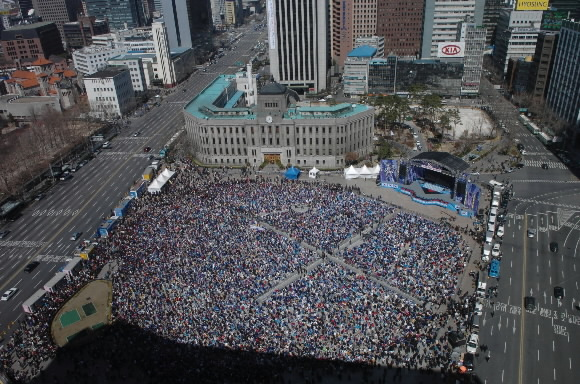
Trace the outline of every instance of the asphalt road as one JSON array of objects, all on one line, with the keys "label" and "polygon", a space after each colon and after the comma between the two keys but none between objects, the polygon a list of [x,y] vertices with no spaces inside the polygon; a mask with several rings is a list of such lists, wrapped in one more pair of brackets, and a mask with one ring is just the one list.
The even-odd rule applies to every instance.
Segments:
[{"label": "asphalt road", "polygon": [[[265,31],[254,31],[252,25],[236,29],[236,33],[244,32],[235,50],[229,51],[205,72],[198,72],[176,88],[164,100],[159,107],[155,107],[141,117],[131,119],[130,127],[122,129],[119,135],[111,141],[111,149],[105,149],[86,165],[76,172],[72,179],[58,182],[49,192],[45,198],[30,205],[19,219],[3,228],[12,231],[5,239],[0,240],[0,294],[12,287],[18,288],[18,293],[8,301],[0,301],[0,332],[9,332],[10,324],[23,315],[22,303],[53,277],[55,273],[73,257],[74,250],[81,241],[89,238],[95,233],[103,218],[111,215],[113,209],[127,194],[133,183],[141,178],[142,172],[150,162],[147,157],[158,152],[175,132],[183,128],[183,106],[202,90],[219,74],[234,74],[240,67],[236,62],[247,63],[255,53],[249,50],[260,40],[264,41]],[[23,268],[30,262],[36,260],[41,264],[30,274],[23,272]],[[78,241],[70,241],[72,232],[83,232]],[[151,153],[144,153],[144,147],[152,147]],[[132,137],[135,131],[142,132],[138,137]]]},{"label": "asphalt road", "polygon": [[[480,352],[477,358],[477,374],[486,383],[573,383],[580,374],[580,346],[574,341],[580,338],[580,311],[575,308],[580,302],[579,280],[580,274],[580,181],[522,125],[517,123],[517,110],[503,99],[497,99],[493,104],[508,104],[502,107],[496,105],[513,138],[518,140],[525,146],[524,167],[510,174],[498,175],[497,180],[507,179],[514,185],[514,196],[509,203],[502,248],[501,279],[487,278],[488,286],[498,286],[498,295],[484,302],[484,311],[479,342],[488,346],[490,353],[489,362],[485,358],[487,352]],[[536,309],[527,312],[523,307],[524,296],[533,296],[536,300]],[[565,293],[561,301],[554,297],[554,286],[563,286]],[[549,243],[556,241],[559,245],[559,251],[555,254],[549,250]],[[538,234],[532,238],[527,236],[527,228],[535,228]],[[548,164],[549,169],[541,169],[542,162]],[[490,176],[481,176],[484,180]]]}]

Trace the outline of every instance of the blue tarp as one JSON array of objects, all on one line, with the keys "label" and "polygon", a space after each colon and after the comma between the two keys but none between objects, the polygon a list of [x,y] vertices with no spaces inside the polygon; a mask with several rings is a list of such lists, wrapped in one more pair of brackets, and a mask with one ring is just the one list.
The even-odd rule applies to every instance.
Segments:
[{"label": "blue tarp", "polygon": [[299,178],[301,171],[298,169],[294,167],[290,167],[285,173],[284,176],[288,179],[295,180]]}]

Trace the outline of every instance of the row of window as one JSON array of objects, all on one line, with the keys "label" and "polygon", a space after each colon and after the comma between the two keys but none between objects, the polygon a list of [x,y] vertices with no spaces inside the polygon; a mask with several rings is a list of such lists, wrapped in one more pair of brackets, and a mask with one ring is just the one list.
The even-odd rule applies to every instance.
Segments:
[{"label": "row of window", "polygon": [[[211,135],[229,134],[238,134],[240,133],[245,134],[245,126],[237,127],[211,127],[203,126],[203,133],[206,134],[210,133]],[[301,127],[295,127],[295,134],[306,134],[308,130],[309,134],[317,133],[316,134],[320,133],[325,134],[328,129],[328,134],[332,133],[332,126],[310,127],[303,126]],[[264,126],[260,126],[262,135],[266,133],[271,134],[274,132],[279,135],[280,131],[280,126]],[[336,132],[339,134],[345,133],[345,126],[338,126]],[[353,128],[361,127],[362,120],[354,122]],[[290,126],[285,126],[286,135],[290,135]],[[255,127],[251,125],[250,130],[250,134],[255,134]]]},{"label": "row of window", "polygon": [[[321,160],[317,159],[313,162],[314,161],[310,160],[311,161],[296,159],[297,165],[306,165],[310,164],[311,165],[315,163],[317,165],[324,165],[326,164],[326,160]],[[242,158],[238,158],[240,159],[233,158],[231,162],[231,164],[246,164],[247,159]],[[224,160],[223,158],[220,159],[214,159],[215,164],[219,163],[224,164],[230,164],[230,158]],[[344,160],[340,159],[336,159],[338,164],[342,164]],[[254,163],[256,164],[258,160],[254,159]],[[290,159],[288,159],[288,163],[290,164],[291,163]]]}]

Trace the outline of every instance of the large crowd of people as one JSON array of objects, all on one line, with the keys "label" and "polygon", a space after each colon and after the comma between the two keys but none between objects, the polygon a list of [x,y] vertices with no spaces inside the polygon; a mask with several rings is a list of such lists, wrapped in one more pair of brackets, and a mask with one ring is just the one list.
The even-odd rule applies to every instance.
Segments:
[{"label": "large crowd of people", "polygon": [[372,234],[368,235],[366,241],[359,246],[342,251],[342,255],[348,263],[361,268],[375,276],[382,278],[391,285],[421,300],[438,303],[452,295],[456,287],[459,276],[463,273],[467,244],[458,232],[453,231],[449,227],[410,213],[399,212],[398,214],[380,225]]},{"label": "large crowd of people", "polygon": [[[402,366],[424,369],[445,366],[447,350],[438,340],[438,331],[445,327],[449,316],[422,305],[420,301],[444,302],[452,295],[464,261],[464,244],[459,235],[450,228],[417,216],[399,212],[387,203],[358,194],[341,185],[249,177],[231,177],[201,170],[186,161],[180,161],[176,175],[162,193],[138,198],[111,237],[102,240],[82,277],[67,284],[66,293],[56,295],[38,314],[29,316],[23,328],[27,334],[48,334],[49,315],[54,315],[61,299],[95,276],[104,264],[114,260],[117,267],[111,277],[113,284],[113,322],[130,325],[179,344],[221,349],[251,351],[262,354]],[[5,368],[15,376],[36,374],[38,370],[20,370],[13,362],[19,339],[1,356]],[[420,300],[411,300],[388,289],[389,284]],[[358,234],[362,242],[350,247],[348,240]],[[47,358],[53,355],[55,348],[49,343],[44,352]],[[346,265],[335,263],[330,253],[345,259]],[[362,274],[354,272],[349,265],[362,269]]]}]

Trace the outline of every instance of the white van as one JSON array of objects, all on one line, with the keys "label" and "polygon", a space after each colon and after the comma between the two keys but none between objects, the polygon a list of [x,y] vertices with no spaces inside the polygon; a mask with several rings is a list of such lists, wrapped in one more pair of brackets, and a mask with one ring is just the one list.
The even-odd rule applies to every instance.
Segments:
[{"label": "white van", "polygon": [[153,161],[150,166],[156,170],[156,171],[159,170],[160,164],[160,162],[158,161]]},{"label": "white van", "polygon": [[504,187],[505,186],[501,183],[495,180],[491,180],[490,179],[489,184],[492,188],[497,187],[500,189],[503,189]]},{"label": "white van", "polygon": [[478,297],[485,297],[487,284],[483,282],[479,282],[477,288],[476,292]]},{"label": "white van", "polygon": [[110,148],[110,143],[111,142],[107,141],[103,143],[102,148]]},{"label": "white van", "polygon": [[495,232],[487,231],[485,241],[486,244],[490,244],[490,246],[493,241],[494,233]]},{"label": "white van", "polygon": [[492,201],[491,205],[494,209],[495,208],[499,207],[499,199],[495,199],[495,197]]}]

